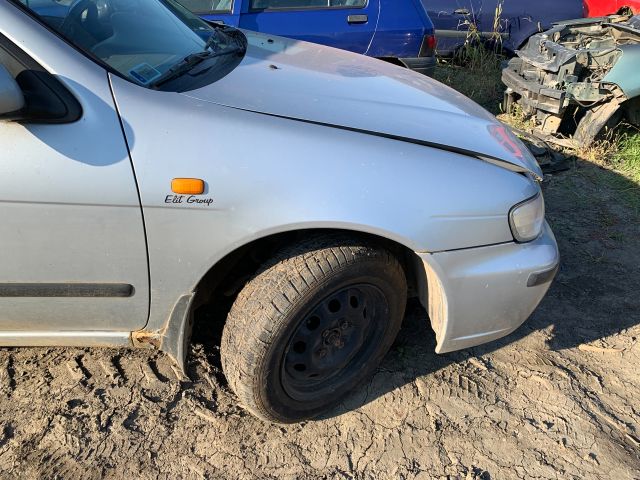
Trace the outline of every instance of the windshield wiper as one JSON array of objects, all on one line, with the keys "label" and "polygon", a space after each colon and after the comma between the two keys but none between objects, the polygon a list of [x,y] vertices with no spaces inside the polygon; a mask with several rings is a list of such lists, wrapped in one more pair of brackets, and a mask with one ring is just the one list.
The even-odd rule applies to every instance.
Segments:
[{"label": "windshield wiper", "polygon": [[215,52],[216,51],[213,47],[222,42],[230,37],[221,30],[215,30],[208,39],[205,44],[203,51],[207,51],[211,50]]},{"label": "windshield wiper", "polygon": [[229,46],[230,42],[241,47],[243,42],[239,41],[237,29],[224,25],[217,25],[213,28],[213,32],[206,42],[203,51],[211,50],[216,51],[220,48],[220,44]]},{"label": "windshield wiper", "polygon": [[168,70],[152,83],[151,87],[156,88],[172,80],[181,76],[199,64],[206,60],[217,57],[239,53],[244,53],[245,49],[239,46],[235,46],[216,51],[210,51],[210,50],[194,53],[189,55]]}]

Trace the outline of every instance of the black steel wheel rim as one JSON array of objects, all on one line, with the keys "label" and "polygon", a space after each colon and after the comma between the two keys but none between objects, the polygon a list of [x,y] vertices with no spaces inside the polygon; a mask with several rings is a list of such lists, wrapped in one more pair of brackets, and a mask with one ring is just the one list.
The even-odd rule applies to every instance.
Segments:
[{"label": "black steel wheel rim", "polygon": [[345,385],[352,386],[359,378],[362,367],[369,357],[375,353],[384,340],[386,327],[386,314],[389,310],[387,299],[379,288],[370,284],[356,284],[342,288],[326,296],[308,311],[297,325],[284,350],[281,372],[282,387],[288,396],[298,401],[317,400],[320,395],[336,393]]}]

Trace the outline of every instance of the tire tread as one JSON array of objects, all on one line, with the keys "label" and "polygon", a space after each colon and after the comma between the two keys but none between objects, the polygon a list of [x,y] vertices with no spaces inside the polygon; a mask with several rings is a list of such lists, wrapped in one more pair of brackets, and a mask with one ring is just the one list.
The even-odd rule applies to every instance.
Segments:
[{"label": "tire tread", "polygon": [[[270,260],[266,262],[240,292],[229,313],[223,332],[221,346],[221,358],[224,371],[230,386],[239,398],[243,406],[255,415],[270,422],[282,422],[287,420],[274,415],[259,394],[261,390],[260,359],[266,355],[273,339],[278,337],[280,330],[286,327],[287,313],[309,292],[338,272],[364,259],[375,259],[384,263],[385,268],[395,270],[404,277],[402,266],[390,251],[351,235],[339,234],[325,234],[312,237],[301,242],[284,248]],[[403,287],[406,294],[406,283]]]}]

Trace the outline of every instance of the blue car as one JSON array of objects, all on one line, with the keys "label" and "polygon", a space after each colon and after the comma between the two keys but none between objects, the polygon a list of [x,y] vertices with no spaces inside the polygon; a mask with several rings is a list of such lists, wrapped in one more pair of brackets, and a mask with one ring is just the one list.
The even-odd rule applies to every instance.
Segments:
[{"label": "blue car", "polygon": [[435,65],[435,44],[434,27],[426,11],[425,0],[180,0],[183,5],[202,16],[205,20],[219,22],[236,27],[322,44],[382,59],[427,74],[431,73]]},{"label": "blue car", "polygon": [[[438,39],[437,51],[439,55],[450,55],[466,41],[470,28],[476,29],[481,38],[492,39],[497,32],[501,37],[502,45],[507,52],[513,52],[523,46],[531,35],[547,29],[555,22],[583,17],[583,4],[582,0],[425,0],[427,11],[435,26],[435,33]],[[498,8],[499,18],[495,17]]]}]

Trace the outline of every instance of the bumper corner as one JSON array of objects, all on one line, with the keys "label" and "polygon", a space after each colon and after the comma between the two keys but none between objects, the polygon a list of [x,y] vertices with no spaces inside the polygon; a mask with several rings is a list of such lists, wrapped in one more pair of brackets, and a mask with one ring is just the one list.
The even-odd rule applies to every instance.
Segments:
[{"label": "bumper corner", "polygon": [[405,67],[422,74],[429,76],[433,76],[435,68],[437,62],[435,56],[431,56],[427,57],[403,58],[399,59]]},{"label": "bumper corner", "polygon": [[437,340],[436,353],[445,353],[475,346],[498,339],[511,333],[524,323],[541,301],[550,286],[559,266],[559,255],[556,239],[547,223],[539,239],[525,244],[510,243],[455,251],[419,254],[425,270],[427,289],[420,298],[428,312]]}]

